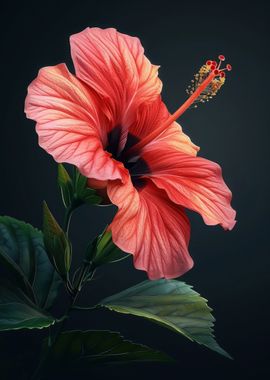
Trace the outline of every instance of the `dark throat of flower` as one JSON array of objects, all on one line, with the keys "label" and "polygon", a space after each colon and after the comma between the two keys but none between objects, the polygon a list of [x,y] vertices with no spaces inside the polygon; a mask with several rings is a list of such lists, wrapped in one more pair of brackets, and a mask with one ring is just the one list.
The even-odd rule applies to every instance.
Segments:
[{"label": "dark throat of flower", "polygon": [[135,136],[128,132],[126,143],[122,150],[119,149],[119,145],[121,136],[121,132],[122,128],[121,125],[117,125],[108,135],[108,144],[106,148],[107,152],[111,153],[111,154],[114,159],[123,163],[125,167],[129,171],[133,185],[137,188],[142,188],[144,184],[144,180],[140,177],[150,172],[150,170],[146,162],[139,156],[127,156],[126,151],[131,149],[131,147],[139,143],[140,140]]},{"label": "dark throat of flower", "polygon": [[225,71],[232,71],[232,67],[229,63],[223,68],[220,67],[225,58],[223,55],[219,55],[219,62],[209,60],[200,68],[199,72],[194,75],[194,78],[191,82],[186,91],[189,97],[173,114],[169,116],[165,123],[130,148],[126,153],[129,157],[137,154],[142,148],[161,134],[189,108],[197,108],[198,104],[207,102],[214,97],[225,82]]}]

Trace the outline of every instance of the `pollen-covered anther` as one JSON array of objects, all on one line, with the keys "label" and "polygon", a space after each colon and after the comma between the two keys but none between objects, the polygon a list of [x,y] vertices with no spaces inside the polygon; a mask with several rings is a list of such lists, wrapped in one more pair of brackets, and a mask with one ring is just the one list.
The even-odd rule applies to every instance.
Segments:
[{"label": "pollen-covered anther", "polygon": [[225,57],[222,55],[218,56],[219,61],[207,60],[205,64],[200,68],[199,72],[194,75],[194,78],[191,82],[186,91],[189,96],[199,92],[197,97],[190,106],[190,108],[197,108],[198,103],[203,103],[207,102],[215,96],[224,83],[226,76],[225,71],[232,71],[232,67],[229,63],[223,69],[221,66],[222,62],[225,61]]}]

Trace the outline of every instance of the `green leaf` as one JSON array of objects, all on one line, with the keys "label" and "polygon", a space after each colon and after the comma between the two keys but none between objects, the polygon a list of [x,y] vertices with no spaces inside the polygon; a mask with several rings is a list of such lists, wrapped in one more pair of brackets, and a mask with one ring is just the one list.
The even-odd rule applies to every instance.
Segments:
[{"label": "green leaf", "polygon": [[24,328],[29,329],[37,328],[39,329],[47,327],[55,323],[55,319],[50,315],[44,311],[40,309],[18,288],[6,283],[0,283],[0,331],[11,330],[15,330]]},{"label": "green leaf", "polygon": [[150,361],[167,362],[173,360],[165,354],[140,344],[136,344],[123,338],[118,332],[91,330],[88,331],[70,331],[61,333],[56,342],[51,349],[51,356],[49,359],[50,364],[53,365],[53,359],[60,363],[62,362],[66,368],[73,368],[76,362],[80,368],[82,364],[106,363],[125,362],[125,363],[134,362]]},{"label": "green leaf", "polygon": [[4,271],[1,277],[7,277],[19,288],[34,302],[41,308],[47,309],[51,307],[57,295],[59,286],[61,281],[48,259],[44,246],[42,233],[29,224],[10,217],[5,216],[0,218],[0,262]]},{"label": "green leaf", "polygon": [[44,203],[43,212],[43,226],[44,242],[48,256],[51,262],[57,271],[61,276],[65,280],[70,269],[72,256],[72,252],[71,245],[65,233],[59,225],[50,211],[45,201]]},{"label": "green leaf", "polygon": [[104,264],[117,262],[122,260],[128,257],[129,255],[121,250],[113,243],[111,231],[107,231],[106,228],[103,233],[95,239],[91,245],[88,248],[86,256],[88,260],[93,262],[94,266],[97,267]]},{"label": "green leaf", "polygon": [[212,310],[207,306],[207,301],[203,298],[188,285],[183,282],[175,280],[168,280],[162,279],[157,281],[145,281],[119,293],[110,297],[106,298],[100,302],[100,305],[121,313],[130,314],[146,318],[183,335],[191,340],[203,345],[231,359],[229,354],[221,348],[215,340],[212,329],[215,320],[211,313]]},{"label": "green leaf", "polygon": [[73,194],[73,190],[72,181],[68,173],[65,168],[62,164],[58,164],[58,184],[60,188],[63,202],[66,208],[70,207],[72,203]]},{"label": "green leaf", "polygon": [[18,264],[15,263],[5,252],[1,247],[0,250],[0,262],[2,265],[1,270],[2,268],[2,274],[3,278],[4,276],[8,277],[11,282],[15,284],[19,288],[23,290],[33,302],[37,302],[36,301],[35,295],[31,286],[28,280]]},{"label": "green leaf", "polygon": [[47,327],[55,323],[55,319],[44,310],[50,308],[57,295],[60,283],[60,279],[51,264],[44,248],[43,238],[42,233],[30,225],[10,217],[0,217],[0,263],[2,264],[1,271],[0,296],[0,330],[11,330],[25,328],[42,328]]}]

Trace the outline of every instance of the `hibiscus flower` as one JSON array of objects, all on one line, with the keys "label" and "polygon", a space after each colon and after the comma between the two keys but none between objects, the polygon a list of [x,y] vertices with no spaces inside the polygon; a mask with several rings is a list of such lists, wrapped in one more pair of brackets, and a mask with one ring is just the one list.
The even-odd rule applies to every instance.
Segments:
[{"label": "hibiscus flower", "polygon": [[133,255],[135,268],[147,271],[150,279],[179,277],[194,265],[188,251],[190,224],[184,209],[188,208],[201,214],[206,224],[211,225],[219,224],[225,229],[231,229],[235,223],[235,211],[230,207],[231,193],[222,178],[221,169],[217,164],[197,156],[198,148],[182,130],[175,120],[189,107],[199,102],[203,102],[214,96],[225,80],[224,70],[219,67],[224,57],[220,55],[220,62],[208,61],[199,71],[188,90],[190,97],[174,114],[170,114],[160,96],[162,83],[158,76],[158,66],[152,65],[145,55],[139,39],[120,33],[114,29],[87,28],[80,33],[71,36],[70,40],[72,57],[76,75],[70,73],[65,64],[42,68],[37,77],[29,86],[25,107],[27,117],[36,121],[36,130],[39,137],[39,143],[57,162],[74,164],[85,177],[89,177],[88,185],[102,191],[110,202],[119,208],[110,226],[113,242],[122,250]]}]

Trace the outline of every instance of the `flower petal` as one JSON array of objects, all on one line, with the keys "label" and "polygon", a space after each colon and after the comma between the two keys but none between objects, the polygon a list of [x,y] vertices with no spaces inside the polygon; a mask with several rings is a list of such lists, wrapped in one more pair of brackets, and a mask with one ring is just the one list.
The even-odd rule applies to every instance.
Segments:
[{"label": "flower petal", "polygon": [[106,126],[102,117],[102,112],[100,112],[98,100],[92,92],[74,76],[70,73],[64,64],[62,64],[52,67],[46,67],[40,70],[37,78],[30,84],[25,104],[25,110],[27,117],[37,122],[36,130],[39,136],[39,142],[40,146],[53,156],[57,162],[66,162],[77,166],[81,173],[86,176],[102,180],[113,179],[121,179],[121,173],[120,168],[122,164],[112,159],[110,154],[103,149],[107,142]]},{"label": "flower petal", "polygon": [[193,266],[193,262],[188,252],[188,246],[190,234],[190,227],[188,219],[182,208],[169,200],[165,192],[155,187],[149,180],[145,182],[143,187],[138,190],[134,188],[130,179],[128,182],[123,185],[118,181],[110,181],[108,188],[108,195],[112,203],[118,206],[118,211],[110,227],[112,232],[112,237],[115,244],[124,251],[134,255],[134,266],[138,269],[147,271],[149,278],[153,280],[163,277],[168,278],[174,278],[179,276],[188,270]]},{"label": "flower petal", "polygon": [[148,165],[150,173],[147,177],[160,189],[164,189],[171,200],[175,203],[198,212],[201,214],[206,224],[211,225],[221,224],[224,229],[232,229],[235,224],[235,218],[236,212],[232,208],[230,204],[232,196],[231,192],[223,180],[220,165],[200,157],[193,157],[173,149],[159,149],[145,152],[142,157]]},{"label": "flower petal", "polygon": [[158,77],[158,66],[152,65],[149,60],[145,57],[143,48],[138,38],[123,34],[112,28],[107,29],[93,28],[86,28],[85,30],[70,37],[71,53],[76,72],[76,76],[86,83],[100,95],[103,99],[108,108],[108,118],[112,118],[117,122],[112,123],[112,128],[118,124],[122,126],[122,141],[120,145],[123,147],[127,136],[127,130],[135,115],[136,111],[141,104],[153,102],[161,92],[162,84]]},{"label": "flower petal", "polygon": [[[164,124],[170,116],[168,109],[159,96],[155,101],[150,104],[142,105],[140,108],[136,119],[129,129],[129,133],[136,138],[135,142],[145,139],[153,132]],[[182,130],[181,126],[178,123],[174,122],[160,134],[145,145],[142,151],[146,151],[152,149],[157,149],[171,147],[188,154],[195,155],[199,149]]]}]

